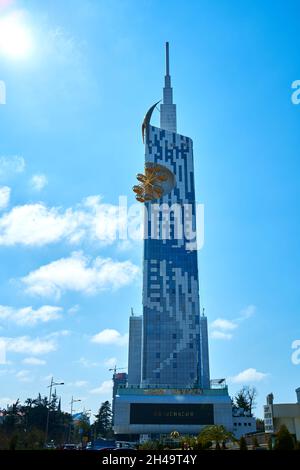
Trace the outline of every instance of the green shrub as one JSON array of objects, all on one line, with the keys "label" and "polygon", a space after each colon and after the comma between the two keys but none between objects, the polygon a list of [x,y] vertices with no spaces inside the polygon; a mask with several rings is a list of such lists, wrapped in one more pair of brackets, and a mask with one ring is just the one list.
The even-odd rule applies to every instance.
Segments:
[{"label": "green shrub", "polygon": [[244,451],[248,450],[247,443],[246,444],[246,439],[242,436],[239,441],[239,450]]},{"label": "green shrub", "polygon": [[286,425],[281,425],[281,426],[277,434],[276,434],[274,450],[293,450],[295,445],[293,437],[286,427]]}]

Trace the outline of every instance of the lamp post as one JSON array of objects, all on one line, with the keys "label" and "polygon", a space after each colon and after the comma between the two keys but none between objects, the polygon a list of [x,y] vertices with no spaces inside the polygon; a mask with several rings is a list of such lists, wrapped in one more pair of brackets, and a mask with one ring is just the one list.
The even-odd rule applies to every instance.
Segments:
[{"label": "lamp post", "polygon": [[46,423],[45,438],[45,445],[47,444],[48,436],[49,423],[50,411],[50,407],[52,394],[52,390],[53,386],[65,385],[64,384],[64,382],[54,382],[54,378],[52,376],[50,384],[47,388],[49,388],[49,399],[47,417]]},{"label": "lamp post", "polygon": [[[83,408],[83,416],[87,417],[86,418],[86,422],[90,427],[90,419],[89,419],[91,415],[91,409],[87,409]],[[83,449],[83,440],[85,445],[86,445],[88,438],[89,435],[90,437],[90,428],[88,431],[86,435],[84,437],[83,434],[84,430],[81,427],[82,432],[81,433],[81,446]]]},{"label": "lamp post", "polygon": [[76,402],[81,402],[81,399],[74,399],[72,395],[71,403],[70,401],[71,409],[71,418],[69,430],[69,438],[68,440],[70,444],[71,437],[71,433],[73,418],[73,404]]}]

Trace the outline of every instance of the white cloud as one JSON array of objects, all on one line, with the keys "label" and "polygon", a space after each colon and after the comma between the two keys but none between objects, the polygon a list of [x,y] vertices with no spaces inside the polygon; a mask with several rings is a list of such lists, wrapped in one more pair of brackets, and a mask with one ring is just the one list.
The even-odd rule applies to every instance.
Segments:
[{"label": "white cloud", "polygon": [[241,372],[235,376],[230,378],[231,382],[236,383],[257,382],[261,381],[262,380],[268,376],[268,374],[266,373],[259,372],[254,368],[248,368]]},{"label": "white cloud", "polygon": [[48,183],[47,177],[43,174],[37,174],[33,175],[30,181],[31,186],[34,190],[39,191],[41,191]]},{"label": "white cloud", "polygon": [[[44,32],[42,40],[43,40],[43,49],[47,62],[54,61],[56,70],[58,66],[62,66],[67,78],[71,78],[76,81],[81,80],[86,72],[83,67],[82,58],[83,60],[82,49],[83,44],[72,36],[69,32],[60,27],[55,27],[54,29],[50,28]],[[76,77],[67,75],[66,65],[71,66],[71,75],[80,75]],[[74,65],[76,68],[80,66],[81,75],[75,72]],[[62,79],[67,80],[63,76]]]},{"label": "white cloud", "polygon": [[78,380],[69,384],[70,386],[79,388],[86,387],[88,384],[88,382],[84,380]]},{"label": "white cloud", "polygon": [[51,381],[52,377],[53,377],[53,373],[51,373],[43,377],[42,378],[43,381],[47,382]]},{"label": "white cloud", "polygon": [[219,318],[218,318],[211,323],[211,327],[214,329],[223,330],[232,330],[236,329],[238,325],[231,321],[225,319]]},{"label": "white cloud", "polygon": [[131,250],[136,248],[136,243],[135,243],[131,240],[127,239],[129,240],[122,240],[117,243],[117,249],[118,251],[124,253],[122,252],[127,252]]},{"label": "white cloud", "polygon": [[110,357],[112,358],[107,358],[104,362],[104,366],[111,368],[115,367],[115,366],[117,363],[117,359],[114,357]]},{"label": "white cloud", "polygon": [[59,330],[51,333],[47,335],[47,338],[52,338],[63,337],[70,336],[72,332],[69,330],[65,329],[63,330]]},{"label": "white cloud", "polygon": [[22,337],[8,338],[4,337],[0,338],[4,340],[6,346],[6,350],[11,352],[25,354],[42,355],[56,350],[57,346],[53,340],[46,340],[38,338],[31,339],[30,337],[26,336],[20,336]]},{"label": "white cloud", "polygon": [[111,243],[116,240],[118,228],[126,223],[126,216],[123,212],[119,210],[119,206],[110,204],[101,203],[101,197],[97,195],[98,196],[89,196],[83,200],[82,206],[89,215],[85,221],[90,224],[88,228],[90,232],[90,236],[92,239],[105,241],[107,243]]},{"label": "white cloud", "polygon": [[139,272],[139,268],[130,261],[118,262],[108,258],[97,258],[91,261],[81,253],[75,252],[68,258],[62,258],[41,267],[21,279],[24,285],[27,293],[42,296],[47,296],[59,298],[63,292],[72,291],[81,292],[87,294],[95,294],[108,289],[115,290],[131,283],[136,277]]},{"label": "white cloud", "polygon": [[68,309],[68,314],[70,315],[74,315],[80,310],[80,306],[77,304]]},{"label": "white cloud", "polygon": [[103,244],[108,245],[120,240],[119,245],[126,249],[133,244],[126,239],[128,233],[132,239],[136,237],[135,232],[140,230],[135,228],[142,222],[141,214],[133,215],[120,202],[120,206],[102,203],[100,196],[89,196],[73,208],[63,209],[59,207],[47,207],[44,203],[27,204],[14,207],[0,218],[0,244],[9,246],[19,244],[31,246],[40,246],[64,240],[72,244],[79,243],[83,238]]},{"label": "white cloud", "polygon": [[239,318],[238,317],[237,321],[242,321],[247,319],[251,317],[255,314],[256,310],[256,306],[254,305],[248,305],[248,306],[241,310]]},{"label": "white cloud", "polygon": [[56,208],[48,209],[41,203],[13,207],[11,211],[4,214],[0,219],[0,245],[10,246],[20,244],[30,246],[40,246],[59,241],[64,238],[69,236],[77,229],[77,222],[72,213],[67,210],[62,216]]},{"label": "white cloud", "polygon": [[10,198],[10,194],[11,190],[8,186],[2,186],[4,187],[0,187],[0,210],[4,209],[8,206]]},{"label": "white cloud", "polygon": [[46,365],[46,361],[35,357],[27,357],[21,362],[28,365],[35,365],[37,366],[42,365]]},{"label": "white cloud", "polygon": [[33,326],[39,323],[43,323],[47,322],[61,318],[60,314],[63,308],[52,306],[46,305],[39,308],[35,310],[32,306],[18,309],[13,308],[8,306],[0,306],[0,320],[6,320],[14,322],[18,325],[25,326]]},{"label": "white cloud", "polygon": [[16,402],[16,399],[6,397],[2,397],[1,399],[0,397],[0,407],[3,408],[1,407],[6,407],[8,404],[9,406]]},{"label": "white cloud", "polygon": [[3,177],[8,177],[13,174],[16,173],[20,173],[24,171],[25,167],[25,161],[23,157],[19,156],[0,156],[0,178]]},{"label": "white cloud", "polygon": [[212,330],[211,335],[210,333],[211,338],[216,339],[228,340],[232,339],[233,335],[230,333],[225,333],[221,331],[215,331],[217,330],[213,331]]},{"label": "white cloud", "polygon": [[114,329],[105,329],[95,335],[91,338],[91,342],[101,344],[113,344],[123,346],[121,345],[126,345],[128,342],[128,334],[121,335],[121,333]]},{"label": "white cloud", "polygon": [[211,338],[216,339],[230,340],[234,335],[228,332],[235,330],[239,327],[242,322],[248,319],[254,315],[256,308],[254,305],[249,305],[241,310],[238,318],[234,320],[228,320],[223,318],[219,318],[213,321],[210,326],[212,330],[211,335],[210,333]]},{"label": "white cloud", "polygon": [[26,370],[20,370],[16,375],[16,377],[19,381],[24,382],[31,382],[33,379],[31,375],[30,371]]},{"label": "white cloud", "polygon": [[77,363],[83,366],[84,367],[88,368],[95,367],[99,367],[101,364],[98,362],[92,361],[88,359],[84,358],[86,357],[82,357],[75,363]]},{"label": "white cloud", "polygon": [[103,382],[102,383],[98,388],[91,389],[89,393],[94,394],[104,395],[111,394],[112,392],[112,380],[108,380]]}]

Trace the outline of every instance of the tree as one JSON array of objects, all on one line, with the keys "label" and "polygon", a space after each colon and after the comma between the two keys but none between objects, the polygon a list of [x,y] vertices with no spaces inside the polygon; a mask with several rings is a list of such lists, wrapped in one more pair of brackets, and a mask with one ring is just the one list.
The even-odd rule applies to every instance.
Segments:
[{"label": "tree", "polygon": [[248,449],[245,437],[243,436],[242,436],[239,441],[239,447],[240,451],[244,451],[248,450]]},{"label": "tree", "polygon": [[212,426],[207,426],[202,430],[198,436],[198,441],[204,444],[210,441],[214,441],[215,443],[215,449],[218,450],[221,448],[220,443],[224,443],[229,440],[234,441],[235,441],[235,438],[232,432],[227,431],[225,427],[221,425],[210,425]]},{"label": "tree", "polygon": [[30,410],[34,404],[35,405],[37,404],[37,400],[35,399],[27,398],[24,403],[25,405],[25,407],[29,407]]},{"label": "tree", "polygon": [[252,441],[252,445],[253,449],[255,449],[259,447],[260,447],[259,444],[258,440],[256,436],[253,436]]},{"label": "tree", "polygon": [[109,401],[106,401],[102,403],[98,413],[95,417],[96,419],[93,426],[94,430],[94,434],[97,436],[106,437],[111,434],[112,428],[112,415],[111,406]]},{"label": "tree", "polygon": [[263,419],[257,418],[256,421],[256,428],[257,432],[265,432],[265,428],[264,421]]},{"label": "tree", "polygon": [[300,441],[297,441],[295,444],[295,450],[298,450],[299,452],[300,448]]},{"label": "tree", "polygon": [[294,441],[293,437],[286,426],[287,425],[281,425],[275,439],[275,444],[274,449],[277,450],[293,450],[294,448]]},{"label": "tree", "polygon": [[273,448],[272,438],[270,435],[267,440],[267,446],[268,450],[272,450]]},{"label": "tree", "polygon": [[248,404],[249,410],[251,417],[253,413],[252,412],[255,407],[256,407],[256,403],[257,391],[255,387],[246,387],[246,395],[248,402]]},{"label": "tree", "polygon": [[[0,425],[0,449],[12,448],[21,449],[37,449],[43,447],[45,427],[48,411],[48,401],[46,397],[43,398],[39,393],[37,399],[27,398],[23,405],[18,401],[11,406],[8,406],[7,409],[2,411],[3,419]],[[70,421],[70,414],[61,412],[58,407],[55,393],[50,405],[48,436],[58,444],[66,442],[68,426]]]},{"label": "tree", "polygon": [[245,410],[246,411],[248,411],[248,406],[249,406],[243,389],[239,391],[235,397],[234,402],[236,408],[241,408]]},{"label": "tree", "polygon": [[199,444],[197,440],[194,436],[186,435],[187,436],[182,436],[180,440],[181,449],[184,450],[192,450],[190,449],[197,450],[201,450],[203,446],[202,445],[199,441]]},{"label": "tree", "polygon": [[237,394],[234,399],[234,403],[236,407],[241,408],[250,413],[251,417],[252,416],[252,412],[256,405],[257,390],[253,386],[253,388],[246,386],[244,386]]}]

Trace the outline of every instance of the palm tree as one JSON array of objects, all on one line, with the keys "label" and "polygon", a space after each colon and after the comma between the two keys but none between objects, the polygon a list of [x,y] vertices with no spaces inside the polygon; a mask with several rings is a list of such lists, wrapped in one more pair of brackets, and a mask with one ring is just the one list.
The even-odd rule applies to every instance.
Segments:
[{"label": "palm tree", "polygon": [[233,434],[234,433],[229,432],[224,426],[220,425],[209,425],[211,426],[206,426],[200,433],[198,436],[198,440],[204,442],[212,441],[215,442],[215,449],[217,450],[221,449],[220,443],[221,443],[225,442],[229,440],[234,441],[236,440]]},{"label": "palm tree", "polygon": [[179,433],[178,431],[173,431],[170,433],[170,437],[173,439],[178,439],[180,434]]},{"label": "palm tree", "polygon": [[25,401],[25,406],[29,408],[29,409],[33,408],[31,407],[37,405],[37,399],[35,399],[27,398]]}]

